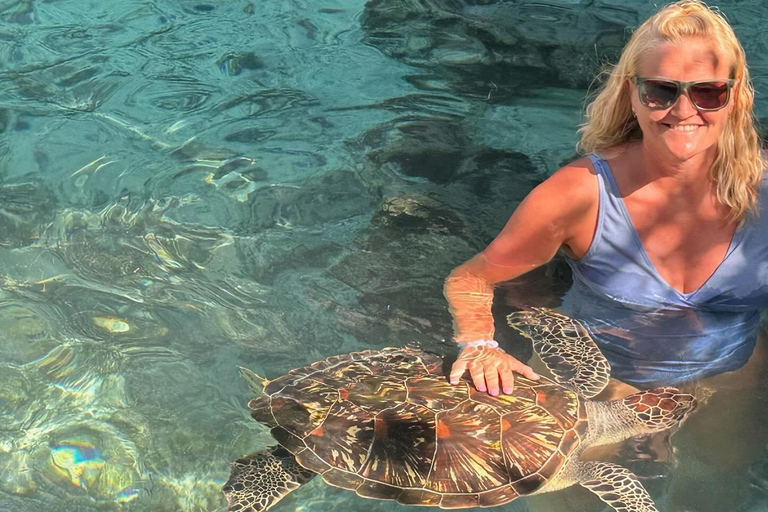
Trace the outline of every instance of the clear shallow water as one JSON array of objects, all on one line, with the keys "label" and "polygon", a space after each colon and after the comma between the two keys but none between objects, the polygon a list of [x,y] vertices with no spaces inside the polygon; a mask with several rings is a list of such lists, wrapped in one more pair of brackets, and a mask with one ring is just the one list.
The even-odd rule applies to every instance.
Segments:
[{"label": "clear shallow water", "polygon": [[[249,418],[245,405],[250,394],[238,375],[238,364],[273,378],[291,368],[346,351],[417,342],[428,349],[449,353],[450,322],[440,290],[444,275],[490,241],[527,190],[571,156],[585,88],[599,64],[619,51],[627,29],[651,12],[650,2],[611,1],[489,2],[420,1],[374,2],[94,1],[8,1],[0,5],[0,420],[0,511],[225,510],[219,488],[228,477],[228,461],[269,444],[269,435]],[[746,46],[758,91],[767,91],[763,5],[759,0],[721,3]],[[281,510],[400,509],[396,504],[364,500],[314,481],[280,505]],[[749,503],[765,503],[765,456],[743,477],[753,482]],[[557,302],[563,283],[534,285],[535,303]],[[768,117],[766,100],[758,97],[758,115]],[[503,510],[526,510],[529,504],[522,499]]]}]

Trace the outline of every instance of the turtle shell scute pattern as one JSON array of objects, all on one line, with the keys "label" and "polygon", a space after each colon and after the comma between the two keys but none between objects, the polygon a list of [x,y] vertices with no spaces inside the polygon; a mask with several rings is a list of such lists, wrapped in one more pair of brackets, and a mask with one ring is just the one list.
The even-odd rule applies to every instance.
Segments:
[{"label": "turtle shell scute pattern", "polygon": [[514,394],[494,397],[476,391],[467,380],[453,387],[446,382],[440,358],[413,348],[392,348],[337,356],[294,370],[266,385],[264,396],[251,402],[254,418],[272,427],[273,437],[292,453],[304,468],[321,474],[328,484],[351,490],[364,497],[395,500],[403,504],[456,508],[498,506],[539,489],[557,475],[570,453],[577,447],[587,427],[584,403],[576,393],[544,378],[536,382],[518,377]]}]

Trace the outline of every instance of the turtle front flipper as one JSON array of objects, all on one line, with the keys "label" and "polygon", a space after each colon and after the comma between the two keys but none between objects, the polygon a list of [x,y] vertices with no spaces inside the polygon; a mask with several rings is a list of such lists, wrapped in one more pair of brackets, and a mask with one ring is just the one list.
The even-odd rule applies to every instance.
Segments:
[{"label": "turtle front flipper", "polygon": [[591,398],[603,390],[608,383],[610,375],[610,366],[585,327],[579,321],[545,308],[530,308],[532,309],[515,312],[507,316],[508,324],[517,330],[524,336],[532,340],[534,349],[542,361],[553,374],[558,383],[577,392],[582,397]]},{"label": "turtle front flipper", "polygon": [[272,448],[250,454],[231,463],[231,473],[229,479],[222,488],[228,503],[228,512],[259,512],[266,511],[286,495],[314,477],[315,473],[310,472],[300,466],[296,461],[293,455],[280,445]]},{"label": "turtle front flipper", "polygon": [[634,474],[627,469],[615,464],[604,462],[586,461],[577,463],[577,471],[579,475],[580,484],[593,492],[602,500],[618,512],[659,512],[650,496]]}]

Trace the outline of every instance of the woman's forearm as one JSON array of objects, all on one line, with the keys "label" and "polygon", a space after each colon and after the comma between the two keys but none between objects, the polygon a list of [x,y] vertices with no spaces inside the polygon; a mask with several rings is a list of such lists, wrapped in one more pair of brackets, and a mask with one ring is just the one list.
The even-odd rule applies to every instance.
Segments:
[{"label": "woman's forearm", "polygon": [[454,340],[458,343],[487,339],[492,340],[495,332],[493,318],[491,310],[493,301],[493,285],[481,277],[467,273],[453,274],[445,280],[444,291],[454,323]]}]

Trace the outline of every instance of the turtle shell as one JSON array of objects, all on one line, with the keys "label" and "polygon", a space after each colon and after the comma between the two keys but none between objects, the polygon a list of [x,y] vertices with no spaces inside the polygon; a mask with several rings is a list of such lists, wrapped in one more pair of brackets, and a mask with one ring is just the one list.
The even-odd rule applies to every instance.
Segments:
[{"label": "turtle shell", "polygon": [[362,497],[396,500],[402,504],[439,506],[444,508],[487,507],[500,505],[539,489],[559,472],[570,453],[577,447],[587,427],[584,402],[576,394],[545,378],[535,382],[518,376],[513,394],[493,397],[472,387],[467,380],[453,387],[446,380],[439,357],[411,348],[393,348],[336,356],[295,370],[267,384],[262,395],[249,403],[253,418],[272,427],[272,436],[293,454],[302,466],[321,475],[328,484],[354,491]]}]

